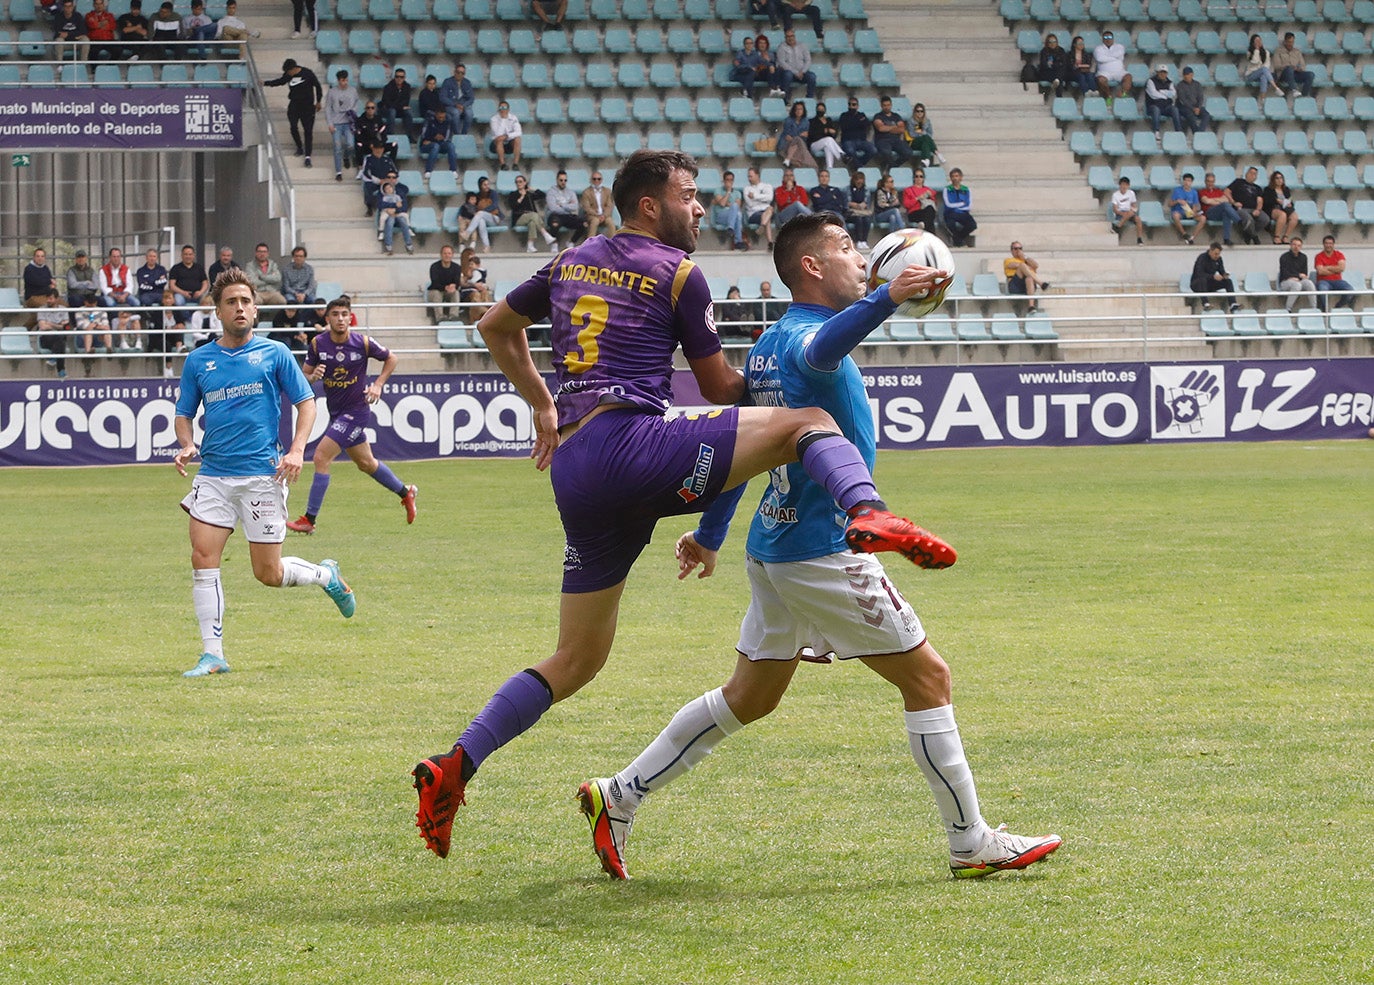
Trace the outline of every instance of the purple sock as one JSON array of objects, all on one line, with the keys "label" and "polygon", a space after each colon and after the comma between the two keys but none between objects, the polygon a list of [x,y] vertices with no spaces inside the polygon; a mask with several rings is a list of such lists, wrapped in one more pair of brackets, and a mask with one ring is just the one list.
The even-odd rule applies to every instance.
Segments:
[{"label": "purple sock", "polygon": [[311,516],[318,516],[330,482],[331,474],[316,472],[313,477],[305,512]]},{"label": "purple sock", "polygon": [[405,491],[405,486],[385,463],[379,463],[378,469],[373,473],[372,477],[386,488],[396,494],[401,496]]},{"label": "purple sock", "polygon": [[838,434],[832,434],[807,442],[799,457],[802,466],[811,478],[824,486],[841,508],[846,512],[861,502],[880,499],[870,471],[857,449],[849,440]]},{"label": "purple sock", "polygon": [[473,771],[494,751],[533,726],[552,703],[551,694],[542,680],[523,670],[505,681],[458,739],[457,745],[461,745]]}]

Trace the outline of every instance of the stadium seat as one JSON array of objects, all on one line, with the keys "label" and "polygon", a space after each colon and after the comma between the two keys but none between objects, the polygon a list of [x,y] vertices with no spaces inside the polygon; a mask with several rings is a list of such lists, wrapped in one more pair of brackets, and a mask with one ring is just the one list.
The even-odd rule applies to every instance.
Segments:
[{"label": "stadium seat", "polygon": [[696,130],[684,130],[680,135],[678,149],[700,159],[708,154],[708,142],[705,132]]},{"label": "stadium seat", "polygon": [[583,135],[581,147],[583,157],[593,161],[608,160],[611,156],[611,149],[610,140],[605,132],[590,132]]},{"label": "stadium seat", "polygon": [[1049,316],[1035,312],[1028,315],[1023,322],[1023,331],[1028,340],[1036,342],[1053,342],[1058,340],[1059,336]]},{"label": "stadium seat", "polygon": [[703,28],[698,32],[697,41],[698,48],[703,54],[719,56],[731,50],[724,32],[717,28]]},{"label": "stadium seat", "polygon": [[696,117],[702,124],[712,124],[724,122],[726,118],[724,106],[720,98],[711,96],[699,98],[696,103]]},{"label": "stadium seat", "polygon": [[453,55],[469,55],[474,50],[472,36],[468,30],[460,28],[451,28],[444,31],[444,49],[446,53]]},{"label": "stadium seat", "polygon": [[747,97],[731,97],[728,106],[728,116],[731,122],[740,123],[751,123],[758,119],[758,111],[753,101]]},{"label": "stadium seat", "polygon": [[521,0],[496,0],[494,12],[496,19],[507,22],[523,22],[529,18],[528,5]]},{"label": "stadium seat", "polygon": [[[116,64],[100,64],[95,67],[93,74],[94,84],[98,86],[119,85],[123,83],[123,78],[121,72],[121,66]],[[0,68],[14,68],[13,80],[4,80],[9,84],[19,84],[18,66],[0,66]]]},{"label": "stadium seat", "polygon": [[1083,115],[1076,100],[1068,96],[1055,97],[1051,105],[1051,113],[1059,123],[1078,122],[1084,119]]},{"label": "stadium seat", "polygon": [[1233,111],[1236,119],[1248,122],[1261,121],[1264,117],[1256,97],[1246,95],[1236,98],[1233,107]]},{"label": "stadium seat", "polygon": [[1111,167],[1104,165],[1094,165],[1089,167],[1088,176],[1089,186],[1096,191],[1108,191],[1115,190],[1118,185],[1117,178]]},{"label": "stadium seat", "polygon": [[1297,334],[1297,330],[1294,324],[1293,316],[1288,311],[1270,311],[1263,316],[1263,325],[1265,333],[1275,337],[1292,336]]},{"label": "stadium seat", "polygon": [[676,63],[671,60],[664,60],[660,59],[653,62],[649,65],[648,80],[650,86],[656,89],[665,90],[674,89],[678,84],[678,71]]},{"label": "stadium seat", "polygon": [[1322,209],[1322,219],[1327,225],[1336,226],[1344,226],[1353,224],[1355,220],[1351,213],[1349,203],[1342,199],[1333,199],[1326,202]]},{"label": "stadium seat", "polygon": [[640,54],[652,56],[662,54],[666,49],[662,33],[655,27],[640,27],[635,33],[635,48]]},{"label": "stadium seat", "polygon": [[1129,154],[1129,147],[1124,133],[1119,130],[1109,130],[1102,133],[1101,142],[1101,150],[1104,155],[1115,157],[1121,157]]},{"label": "stadium seat", "polygon": [[[460,161],[476,161],[479,157],[479,147],[477,135],[470,133],[463,135],[456,135],[452,138],[455,154]],[[531,145],[527,137],[522,148],[523,151]]]},{"label": "stadium seat", "polygon": [[[1282,146],[1284,153],[1296,158],[1303,158],[1312,155],[1312,147],[1307,133],[1300,131],[1291,131],[1283,135]],[[1260,148],[1256,147],[1257,153]]]},{"label": "stadium seat", "polygon": [[616,76],[619,87],[631,92],[646,87],[648,83],[647,73],[643,65],[635,61],[625,61],[619,65]]},{"label": "stadium seat", "polygon": [[991,338],[985,322],[981,316],[972,314],[960,314],[956,319],[955,324],[956,334],[959,340],[967,342],[987,341]]},{"label": "stadium seat", "polygon": [[431,174],[429,181],[429,193],[436,198],[446,198],[459,195],[461,191],[453,172],[446,170],[437,170]]},{"label": "stadium seat", "polygon": [[1276,133],[1271,130],[1257,130],[1252,133],[1251,147],[1254,153],[1260,156],[1277,156],[1280,152],[1280,144]]},{"label": "stadium seat", "polygon": [[558,161],[569,161],[575,159],[579,153],[579,144],[575,135],[565,131],[557,131],[550,134],[548,138],[548,156]]},{"label": "stadium seat", "polygon": [[615,54],[628,54],[634,50],[633,36],[629,30],[624,28],[608,28],[602,40],[602,48],[607,52]]},{"label": "stadium seat", "polygon": [[655,97],[642,96],[634,98],[632,106],[632,116],[635,121],[640,123],[651,124],[662,122],[663,118],[661,102]]},{"label": "stadium seat", "polygon": [[585,83],[587,87],[594,89],[606,89],[615,86],[615,70],[609,62],[599,60],[586,63],[585,71]]},{"label": "stadium seat", "polygon": [[992,314],[989,320],[989,330],[993,339],[1005,342],[1013,342],[1024,341],[1026,337],[1021,328],[1020,321],[1015,314],[1008,312],[998,312]]},{"label": "stadium seat", "polygon": [[1333,130],[1318,130],[1312,133],[1311,145],[1313,153],[1319,156],[1328,158],[1338,155],[1341,151],[1339,138]]},{"label": "stadium seat", "polygon": [[1077,158],[1090,158],[1098,155],[1099,151],[1096,139],[1091,132],[1079,130],[1069,134],[1069,149]]},{"label": "stadium seat", "polygon": [[553,83],[547,62],[542,61],[528,61],[521,66],[520,73],[521,84],[526,88],[534,91],[549,88]]},{"label": "stadium seat", "polygon": [[710,73],[704,62],[692,60],[694,61],[684,61],[681,67],[681,85],[686,88],[697,89],[703,89],[711,84]]},{"label": "stadium seat", "polygon": [[[436,341],[440,349],[452,350],[473,348],[473,344],[468,327],[460,322],[447,321],[440,322],[436,330]],[[451,231],[445,226],[446,231],[456,232],[457,228],[456,223]]]},{"label": "stadium seat", "polygon": [[1132,154],[1144,157],[1152,156],[1159,152],[1159,144],[1154,134],[1148,129],[1133,131],[1130,141],[1130,150]]},{"label": "stadium seat", "polygon": [[1160,149],[1163,153],[1172,157],[1180,157],[1189,154],[1187,134],[1182,132],[1169,131],[1162,133],[1160,140]]},{"label": "stadium seat", "polygon": [[1233,334],[1238,337],[1259,337],[1267,334],[1263,326],[1258,312],[1249,308],[1242,308],[1232,316],[1231,327]]},{"label": "stadium seat", "polygon": [[1173,166],[1162,164],[1151,166],[1148,175],[1148,187],[1153,190],[1170,192],[1180,184]]},{"label": "stadium seat", "polygon": [[600,121],[611,124],[623,124],[630,122],[629,106],[627,100],[622,97],[605,97],[600,101]]},{"label": "stadium seat", "polygon": [[1216,156],[1220,153],[1221,147],[1216,133],[1209,131],[1200,131],[1193,134],[1192,139],[1192,149],[1195,154],[1206,157]]},{"label": "stadium seat", "polygon": [[1295,214],[1300,224],[1309,227],[1315,225],[1320,222],[1320,213],[1315,202],[1310,199],[1294,199]]},{"label": "stadium seat", "polygon": [[1244,157],[1250,154],[1249,140],[1243,131],[1235,130],[1229,130],[1221,133],[1221,149],[1228,155],[1234,157]]},{"label": "stadium seat", "polygon": [[1308,336],[1317,336],[1327,334],[1326,316],[1318,309],[1299,309],[1296,320],[1296,330],[1299,335]]},{"label": "stadium seat", "polygon": [[1310,191],[1326,190],[1332,188],[1333,184],[1325,166],[1314,164],[1302,167],[1300,183],[1303,188]]},{"label": "stadium seat", "polygon": [[601,52],[601,44],[598,32],[591,28],[578,28],[573,31],[572,46],[574,52],[584,55],[596,54]]},{"label": "stadium seat", "polygon": [[1151,199],[1139,201],[1139,213],[1143,225],[1150,228],[1164,228],[1171,225],[1161,202]]},{"label": "stadium seat", "polygon": [[575,96],[568,99],[567,120],[576,123],[585,124],[597,122],[599,118],[595,102],[590,98],[583,96]]},{"label": "stadium seat", "polygon": [[722,160],[727,166],[743,153],[739,135],[730,131],[718,131],[711,136],[711,151],[712,155]]},{"label": "stadium seat", "polygon": [[[512,62],[495,62],[490,65],[488,71],[488,86],[500,92],[508,92],[515,89],[518,83],[519,75],[516,65]],[[516,115],[514,107],[512,105],[512,114]]]},{"label": "stadium seat", "polygon": [[[854,32],[854,51],[860,54],[882,55],[883,51],[881,41],[877,31],[871,28],[866,28]],[[1038,53],[1039,48],[1035,49]]]},{"label": "stadium seat", "polygon": [[1199,327],[1204,336],[1211,338],[1225,338],[1234,337],[1234,332],[1227,316],[1214,314],[1201,317],[1199,321]]},{"label": "stadium seat", "polygon": [[1364,199],[1359,199],[1354,203],[1353,216],[1356,223],[1365,226],[1374,225],[1374,200]]},{"label": "stadium seat", "polygon": [[1081,108],[1084,119],[1099,123],[1108,121],[1112,119],[1112,110],[1100,95],[1090,94],[1084,97]]},{"label": "stadium seat", "polygon": [[1343,335],[1356,335],[1362,333],[1355,312],[1349,309],[1335,309],[1328,317],[1328,329],[1332,334]]}]

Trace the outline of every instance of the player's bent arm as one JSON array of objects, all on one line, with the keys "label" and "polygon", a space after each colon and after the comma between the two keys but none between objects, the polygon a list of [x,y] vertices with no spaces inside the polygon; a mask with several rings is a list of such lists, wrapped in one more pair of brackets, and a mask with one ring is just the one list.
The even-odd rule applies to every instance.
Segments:
[{"label": "player's bent arm", "polygon": [[383,363],[382,367],[372,384],[377,387],[378,395],[387,381],[394,371],[399,362],[399,358],[395,353],[391,353]]},{"label": "player's bent arm", "polygon": [[193,422],[190,418],[179,416],[174,416],[174,432],[179,448],[174,457],[173,464],[182,476],[187,475],[186,466],[197,453],[197,449],[194,440]]},{"label": "player's bent arm", "polygon": [[505,376],[514,384],[521,395],[536,411],[553,410],[554,404],[553,397],[533,361],[525,331],[534,322],[517,312],[503,299],[492,306],[478,322],[477,328],[495,362]]},{"label": "player's bent arm", "polygon": [[739,403],[745,397],[746,387],[743,375],[729,364],[722,351],[717,351],[708,357],[687,360],[704,398],[714,404],[730,405]]},{"label": "player's bent arm", "polygon": [[898,303],[890,298],[890,284],[884,284],[865,297],[850,305],[824,322],[806,348],[806,362],[814,369],[824,372],[832,372],[838,368],[842,360],[873,331],[895,312]]}]

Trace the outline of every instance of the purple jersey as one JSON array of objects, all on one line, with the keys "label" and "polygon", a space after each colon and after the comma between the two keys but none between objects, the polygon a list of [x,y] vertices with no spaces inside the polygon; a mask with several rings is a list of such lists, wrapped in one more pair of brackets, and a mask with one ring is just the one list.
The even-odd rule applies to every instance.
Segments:
[{"label": "purple jersey", "polygon": [[306,372],[323,363],[326,368],[323,384],[328,410],[331,416],[347,413],[361,415],[364,421],[370,420],[370,409],[365,393],[368,384],[367,363],[369,359],[384,361],[391,356],[390,351],[368,336],[358,331],[350,331],[344,343],[335,343],[327,330],[311,338],[305,361]]},{"label": "purple jersey", "polygon": [[535,322],[550,321],[559,427],[578,421],[601,403],[626,403],[661,416],[670,406],[673,357],[678,345],[689,359],[707,358],[720,350],[707,279],[685,253],[652,237],[622,230],[611,237],[596,236],[559,254],[540,271],[505,296],[511,309]]}]

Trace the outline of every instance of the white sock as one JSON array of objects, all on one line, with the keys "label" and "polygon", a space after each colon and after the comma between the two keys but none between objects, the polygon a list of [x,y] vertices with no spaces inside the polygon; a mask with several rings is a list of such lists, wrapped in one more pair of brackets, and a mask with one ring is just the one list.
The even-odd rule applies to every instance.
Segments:
[{"label": "white sock", "polygon": [[298,557],[290,556],[285,556],[281,558],[283,569],[283,579],[280,587],[291,587],[311,585],[322,586],[326,585],[332,576],[330,570],[321,565],[316,565]]},{"label": "white sock", "polygon": [[687,772],[708,755],[719,741],[743,727],[729,708],[720,687],[689,702],[678,711],[668,725],[630,765],[614,777],[611,784],[611,795],[620,810],[632,814],[648,793],[661,788]]},{"label": "white sock", "polygon": [[931,788],[953,852],[971,852],[980,847],[987,833],[987,826],[980,814],[975,784],[966,759],[951,704],[930,709],[903,712],[913,756]]},{"label": "white sock", "polygon": [[193,605],[200,628],[203,650],[223,659],[222,635],[224,602],[219,568],[193,570]]}]

